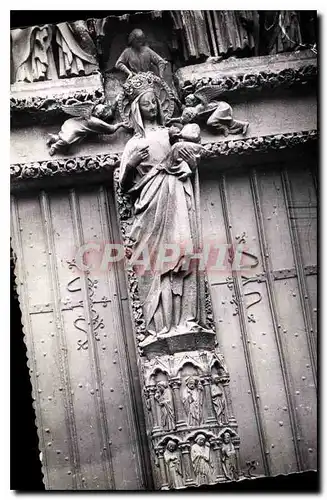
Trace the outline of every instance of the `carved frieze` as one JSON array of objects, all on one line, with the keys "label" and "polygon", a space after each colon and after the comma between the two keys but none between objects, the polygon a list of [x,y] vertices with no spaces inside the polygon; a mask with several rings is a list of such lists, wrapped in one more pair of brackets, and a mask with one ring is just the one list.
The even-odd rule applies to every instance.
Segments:
[{"label": "carved frieze", "polygon": [[[25,163],[15,163],[10,166],[10,177],[12,182],[21,180],[36,179],[47,177],[67,175],[73,175],[85,172],[99,171],[103,169],[113,169],[119,165],[120,157],[120,153],[100,155],[93,157],[82,157],[58,159],[37,162]],[[223,141],[204,144],[204,148],[201,152],[202,158],[213,158],[222,156],[250,154],[258,152],[291,148],[316,141],[318,137],[317,130],[280,134],[230,141]],[[123,194],[117,189],[117,200],[119,205],[119,209],[123,211],[123,220],[127,220],[132,206],[128,195]],[[118,176],[118,172],[114,174]]]},{"label": "carved frieze", "polygon": [[317,140],[317,130],[309,130],[311,131],[296,132],[281,134],[270,135],[252,138],[229,141],[223,141],[205,144],[204,147],[206,151],[202,153],[204,158],[217,157],[221,155],[225,156],[232,155],[241,155],[272,150],[291,148]]},{"label": "carved frieze", "polygon": [[10,167],[10,176],[13,181],[32,179],[39,179],[44,177],[65,176],[80,173],[99,171],[116,167],[119,163],[119,159],[118,155],[112,154],[108,154],[104,155],[101,155],[86,157],[59,159],[21,164],[12,164]]}]

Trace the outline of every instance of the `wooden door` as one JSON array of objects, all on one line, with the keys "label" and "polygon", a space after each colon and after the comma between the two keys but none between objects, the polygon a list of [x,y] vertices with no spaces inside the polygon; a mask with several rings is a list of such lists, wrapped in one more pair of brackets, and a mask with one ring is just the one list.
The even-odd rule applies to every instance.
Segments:
[{"label": "wooden door", "polygon": [[270,475],[285,474],[301,470],[316,469],[317,425],[316,373],[317,351],[317,279],[316,200],[315,179],[307,165],[299,163],[291,165],[268,165],[262,168],[251,168],[243,171],[220,173],[214,169],[201,171],[201,192],[204,239],[232,245],[242,242],[246,251],[241,259],[248,270],[232,270],[227,257],[225,269],[208,271],[219,342],[231,374],[231,394],[240,436],[241,467],[246,471],[248,462],[254,460],[257,464],[256,475]]},{"label": "wooden door", "polygon": [[15,195],[12,199],[12,244],[17,260],[16,268],[17,284],[25,336],[42,461],[42,468],[46,489],[61,490],[79,489],[90,490],[136,490],[152,488],[140,399],[141,391],[139,386],[130,315],[123,277],[114,265],[107,273],[91,274],[79,273],[73,260],[77,249],[84,243],[90,241],[117,241],[116,217],[111,191],[102,186],[92,186],[88,188],[33,192],[26,195]]}]

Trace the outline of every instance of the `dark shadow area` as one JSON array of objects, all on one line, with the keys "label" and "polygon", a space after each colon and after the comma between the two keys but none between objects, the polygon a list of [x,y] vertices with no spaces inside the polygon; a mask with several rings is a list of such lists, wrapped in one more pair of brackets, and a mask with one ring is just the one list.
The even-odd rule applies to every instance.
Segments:
[{"label": "dark shadow area", "polygon": [[[123,10],[98,10],[94,9],[92,10],[62,10],[64,11],[56,10],[34,10],[26,11],[12,10],[10,13],[10,25],[11,29],[20,27],[24,27],[41,24],[53,24],[70,21],[85,20],[93,18],[102,18],[113,15],[118,16],[137,12],[138,10],[133,11]],[[146,12],[143,9],[142,12]]]}]

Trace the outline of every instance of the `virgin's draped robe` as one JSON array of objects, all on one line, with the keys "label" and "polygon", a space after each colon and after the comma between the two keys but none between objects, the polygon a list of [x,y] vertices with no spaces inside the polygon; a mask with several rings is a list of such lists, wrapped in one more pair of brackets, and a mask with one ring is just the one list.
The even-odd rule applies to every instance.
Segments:
[{"label": "virgin's draped robe", "polygon": [[[169,173],[173,148],[170,143],[167,128],[158,126],[146,131],[145,139],[136,134],[126,145],[121,161],[120,174],[120,181],[125,177],[127,165],[133,153],[145,145],[149,145],[149,157],[137,167],[134,178],[129,186],[123,186],[135,199],[134,221],[130,235],[134,254],[139,255],[144,247],[149,251],[151,262],[151,270],[139,277],[139,290],[148,332],[155,334],[164,329],[170,330],[172,319],[164,317],[162,303],[163,278],[169,277],[169,285],[172,296],[179,296],[181,301],[181,316],[178,324],[188,331],[196,324],[205,325],[204,292],[204,277],[198,273],[197,265],[187,266],[185,271],[182,267],[183,261],[199,249],[201,242],[199,192],[198,172],[183,182],[176,176]],[[160,250],[167,244],[176,244],[179,250],[179,255],[177,261],[166,263],[163,269],[155,265]]]}]

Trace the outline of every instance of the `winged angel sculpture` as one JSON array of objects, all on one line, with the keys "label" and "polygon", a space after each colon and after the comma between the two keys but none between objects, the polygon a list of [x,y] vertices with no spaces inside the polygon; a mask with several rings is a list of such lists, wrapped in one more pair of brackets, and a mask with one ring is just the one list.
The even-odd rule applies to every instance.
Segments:
[{"label": "winged angel sculpture", "polygon": [[241,134],[245,135],[248,129],[249,123],[234,119],[232,107],[227,102],[223,101],[217,100],[222,92],[219,86],[207,85],[197,90],[194,94],[189,94],[185,99],[185,105],[182,114],[179,118],[173,118],[171,122],[178,122],[185,124],[192,122],[197,122],[202,125],[203,122],[217,133],[221,133],[227,136],[230,134]]},{"label": "winged angel sculpture", "polygon": [[113,120],[115,111],[115,104],[111,104],[99,103],[95,104],[90,101],[80,102],[74,98],[67,101],[66,105],[62,105],[62,110],[73,117],[66,120],[63,124],[58,134],[50,134],[46,144],[50,147],[49,152],[51,156],[58,152],[67,151],[71,145],[82,141],[87,136],[94,133],[113,134],[121,127],[129,128],[124,122],[113,124],[106,123]]}]

